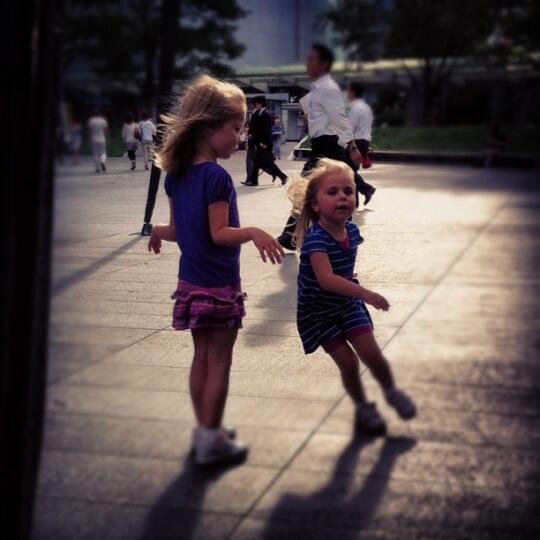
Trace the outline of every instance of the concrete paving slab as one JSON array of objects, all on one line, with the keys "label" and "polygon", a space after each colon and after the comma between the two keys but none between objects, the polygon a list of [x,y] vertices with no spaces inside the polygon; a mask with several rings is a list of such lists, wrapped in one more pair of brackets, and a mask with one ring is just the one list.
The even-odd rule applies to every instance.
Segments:
[{"label": "concrete paving slab", "polygon": [[[53,451],[77,452],[129,457],[151,458],[180,461],[190,452],[192,439],[192,421],[164,420],[81,415],[70,414],[51,414],[45,441],[45,449]],[[280,429],[243,426],[239,429],[238,437],[251,447],[247,462],[249,465],[277,468],[286,464],[304,441],[306,436],[305,432]],[[269,439],[274,444],[268,445]]]},{"label": "concrete paving slab", "polygon": [[[296,331],[295,310],[297,255],[288,254],[282,266],[263,265],[254,246],[244,245],[241,258],[243,286],[248,294],[246,321],[235,350],[226,420],[253,449],[246,465],[223,473],[204,476],[185,461],[191,443],[192,407],[186,389],[192,349],[190,334],[176,332],[170,327],[171,295],[176,286],[179,253],[176,245],[166,245],[161,256],[150,255],[139,233],[149,177],[141,171],[129,174],[125,160],[110,160],[108,175],[93,175],[90,161],[79,168],[62,168],[57,178],[55,212],[52,316],[47,417],[35,538],[277,538],[500,539],[537,538],[540,534],[534,508],[538,507],[540,390],[538,319],[540,197],[536,172],[377,163],[365,176],[379,188],[373,202],[353,215],[365,239],[359,251],[357,270],[363,284],[387,296],[393,307],[389,313],[374,312],[376,335],[394,369],[397,381],[416,398],[420,413],[414,421],[402,422],[385,404],[371,374],[362,375],[369,396],[376,400],[389,425],[389,436],[366,445],[351,437],[354,408],[343,394],[335,365],[321,350],[306,358]],[[259,189],[237,188],[242,224],[262,226],[277,235],[290,210],[286,192],[263,175]],[[243,153],[224,163],[237,185],[244,175]],[[154,222],[168,220],[168,204],[160,188]],[[301,170],[302,162],[281,162],[289,175]]]},{"label": "concrete paving slab", "polygon": [[167,507],[155,507],[76,500],[63,498],[39,496],[36,502],[36,519],[33,536],[34,540],[74,540],[131,540],[138,538],[149,540],[157,538],[165,540],[177,540],[183,536],[199,540],[221,540],[228,532],[233,530],[239,519],[238,516],[207,512],[198,512]]}]

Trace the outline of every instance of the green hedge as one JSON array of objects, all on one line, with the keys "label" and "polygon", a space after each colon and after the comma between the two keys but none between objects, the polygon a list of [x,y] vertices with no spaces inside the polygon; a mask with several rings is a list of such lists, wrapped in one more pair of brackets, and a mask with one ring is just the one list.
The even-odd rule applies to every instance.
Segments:
[{"label": "green hedge", "polygon": [[[489,132],[486,126],[452,126],[448,127],[378,127],[373,129],[372,147],[376,150],[421,151],[452,152],[481,152],[487,148],[489,141]],[[507,140],[505,148],[505,153],[523,155],[540,155],[540,128],[535,126],[509,127],[502,130]],[[304,143],[301,147],[310,148],[309,140]]]}]

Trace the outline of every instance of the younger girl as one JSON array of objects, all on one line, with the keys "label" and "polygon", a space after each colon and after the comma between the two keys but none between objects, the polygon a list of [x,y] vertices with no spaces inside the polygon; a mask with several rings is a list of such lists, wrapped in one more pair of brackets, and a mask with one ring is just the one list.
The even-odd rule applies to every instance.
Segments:
[{"label": "younger girl", "polygon": [[364,362],[383,389],[386,400],[403,419],[410,419],[416,415],[415,403],[404,392],[396,388],[391,370],[374,337],[372,320],[365,304],[369,304],[377,309],[388,310],[390,306],[384,297],[361,286],[353,277],[357,248],[363,241],[358,228],[350,219],[355,209],[355,187],[352,169],[344,163],[328,159],[321,159],[313,170],[303,180],[305,191],[296,232],[296,242],[301,250],[298,280],[298,295],[297,324],[306,354],[313,353],[320,345],[331,356],[338,366],[345,389],[356,405],[356,426],[360,432],[375,434],[384,433],[386,426],[374,403],[367,401],[360,379],[358,357]]},{"label": "younger girl", "polygon": [[245,96],[238,87],[203,75],[189,87],[181,99],[178,114],[163,118],[166,125],[163,146],[158,156],[158,165],[167,172],[165,190],[169,198],[170,214],[169,224],[154,226],[149,242],[149,249],[159,254],[162,240],[176,241],[181,249],[178,288],[171,298],[175,299],[173,325],[176,330],[191,330],[194,346],[194,355],[189,382],[192,401],[197,422],[193,435],[195,462],[201,465],[242,461],[247,456],[247,448],[234,440],[234,430],[222,428],[222,418],[227,396],[233,348],[244,314],[244,296],[241,289],[239,267],[240,245],[253,240],[264,261],[281,262],[283,252],[276,240],[259,228],[240,228],[235,187],[229,174],[216,161],[229,158],[238,144],[246,113]]}]

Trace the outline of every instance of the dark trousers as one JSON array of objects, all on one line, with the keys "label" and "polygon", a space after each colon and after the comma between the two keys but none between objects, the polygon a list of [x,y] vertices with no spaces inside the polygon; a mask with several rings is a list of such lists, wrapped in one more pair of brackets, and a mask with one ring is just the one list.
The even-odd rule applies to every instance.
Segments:
[{"label": "dark trousers", "polygon": [[354,173],[354,178],[357,189],[357,191],[364,195],[371,191],[372,186],[365,182],[358,172],[358,168],[353,162],[350,157],[348,150],[338,144],[338,136],[322,136],[312,140],[312,157],[306,163],[302,172],[305,173],[315,167],[320,157],[324,157],[344,162],[351,167]]},{"label": "dark trousers", "polygon": [[[306,174],[317,165],[320,158],[324,157],[344,162],[352,168],[354,172],[354,179],[357,191],[356,196],[356,202],[358,207],[358,193],[365,195],[373,189],[371,185],[364,181],[357,171],[358,169],[351,159],[348,150],[338,145],[338,136],[322,136],[312,140],[312,155],[305,164],[301,174]],[[297,216],[291,214],[282,233],[281,237],[293,237],[296,228]]]},{"label": "dark trousers", "polygon": [[256,152],[256,148],[250,144],[247,145],[246,160],[246,179],[249,180],[251,176],[253,170],[253,166],[255,154]]},{"label": "dark trousers", "polygon": [[287,178],[286,174],[275,164],[274,158],[271,149],[265,149],[257,148],[253,163],[253,167],[251,174],[248,178],[248,182],[251,184],[258,185],[258,180],[259,170],[262,169],[273,177],[278,177],[282,180]]},{"label": "dark trousers", "polygon": [[363,158],[366,158],[368,155],[370,143],[371,142],[365,139],[358,139],[354,141],[359,150]]}]

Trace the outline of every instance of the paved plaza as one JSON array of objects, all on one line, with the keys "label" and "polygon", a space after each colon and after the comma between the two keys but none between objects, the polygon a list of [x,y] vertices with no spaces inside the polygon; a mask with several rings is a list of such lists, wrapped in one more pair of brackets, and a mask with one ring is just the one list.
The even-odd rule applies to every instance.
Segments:
[{"label": "paved plaza", "polygon": [[[147,241],[140,236],[149,173],[128,171],[128,159],[109,159],[107,174],[94,174],[90,160],[77,167],[59,166],[56,180],[54,250],[46,424],[35,520],[36,540],[228,539],[506,539],[539,538],[540,478],[540,306],[540,198],[536,172],[419,165],[377,164],[364,175],[378,190],[372,202],[353,216],[366,240],[359,250],[357,270],[363,284],[385,295],[392,305],[388,313],[373,312],[377,336],[393,367],[397,382],[417,400],[419,416],[408,424],[398,419],[367,372],[362,375],[370,398],[376,400],[390,427],[387,438],[367,440],[352,437],[353,406],[344,394],[337,369],[322,351],[305,358],[295,324],[297,254],[288,254],[281,267],[262,263],[253,245],[243,246],[241,264],[248,313],[236,347],[225,419],[252,448],[246,464],[223,470],[197,471],[188,458],[193,420],[187,382],[192,350],[190,334],[171,330],[171,296],[176,284],[178,248],[168,243],[159,257],[147,252]],[[224,164],[236,181],[242,224],[257,225],[277,236],[290,210],[285,190],[264,174],[259,188],[243,187],[243,151]],[[160,187],[154,222],[168,220],[168,203]],[[288,175],[301,170],[302,162],[280,161]]]}]

